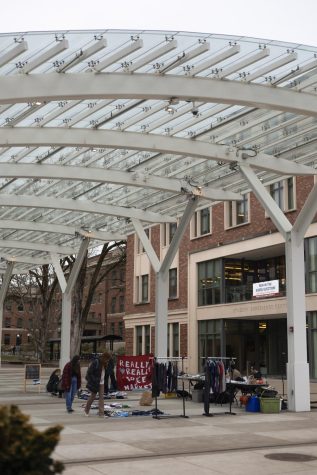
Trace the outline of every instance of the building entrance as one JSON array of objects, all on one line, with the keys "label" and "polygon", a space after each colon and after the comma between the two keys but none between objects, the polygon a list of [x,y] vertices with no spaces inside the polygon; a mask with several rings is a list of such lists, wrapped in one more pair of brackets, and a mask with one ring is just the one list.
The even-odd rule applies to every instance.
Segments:
[{"label": "building entrance", "polygon": [[224,337],[226,352],[226,356],[236,356],[238,360],[237,364],[243,374],[249,373],[251,365],[262,372],[263,375],[277,376],[285,375],[285,358],[287,354],[287,332],[286,318],[278,319],[248,320],[226,320],[224,324]]}]

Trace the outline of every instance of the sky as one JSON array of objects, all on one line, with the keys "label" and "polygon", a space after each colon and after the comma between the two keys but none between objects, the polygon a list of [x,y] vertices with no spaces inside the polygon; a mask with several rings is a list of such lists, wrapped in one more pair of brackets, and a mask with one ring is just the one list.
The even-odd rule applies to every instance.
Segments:
[{"label": "sky", "polygon": [[317,30],[316,26],[317,10],[317,0],[311,0],[194,0],[42,0],[3,0],[4,4],[1,9],[0,22],[0,33],[11,32],[42,31],[55,31],[73,29],[108,29],[189,31],[194,32],[247,36],[317,46]]}]

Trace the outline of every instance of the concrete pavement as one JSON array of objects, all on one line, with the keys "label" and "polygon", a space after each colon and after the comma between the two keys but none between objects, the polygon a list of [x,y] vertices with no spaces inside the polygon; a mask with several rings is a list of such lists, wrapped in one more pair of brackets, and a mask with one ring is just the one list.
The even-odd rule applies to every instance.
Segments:
[{"label": "concrete pavement", "polygon": [[[89,418],[82,414],[82,400],[75,400],[74,405],[75,413],[67,414],[64,400],[50,396],[45,391],[45,384],[52,369],[43,369],[42,374],[42,387],[37,387],[29,383],[24,394],[23,368],[7,366],[0,369],[0,404],[17,404],[23,412],[31,416],[31,421],[40,431],[59,422],[64,426],[60,442],[53,457],[65,463],[65,475],[92,475],[109,474],[113,475],[156,474],[169,473],[186,475],[195,472],[200,475],[211,474],[231,474],[236,475],[249,473],[264,474],[317,474],[317,410],[305,413],[292,413],[285,411],[278,414],[246,413],[244,409],[234,406],[235,415],[224,414],[228,407],[210,406],[210,412],[215,415],[211,417],[202,416],[203,408],[201,403],[186,401],[186,414],[188,418],[176,417],[157,420],[149,416],[135,416],[100,419],[93,410]],[[166,414],[177,416],[183,415],[182,400],[159,398],[157,407]],[[140,393],[130,392],[127,400],[115,400],[130,405],[129,410],[151,409],[139,406]]]}]

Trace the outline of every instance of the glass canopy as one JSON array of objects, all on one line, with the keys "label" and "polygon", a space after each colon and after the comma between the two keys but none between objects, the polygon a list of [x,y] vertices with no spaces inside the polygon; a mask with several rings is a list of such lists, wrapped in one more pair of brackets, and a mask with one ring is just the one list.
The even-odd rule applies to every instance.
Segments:
[{"label": "glass canopy", "polygon": [[302,45],[234,36],[165,31],[119,31],[104,30],[12,33],[0,35],[0,252],[2,271],[7,260],[17,260],[16,268],[22,272],[41,263],[50,262],[52,253],[62,256],[77,251],[83,235],[90,235],[92,248],[105,241],[123,238],[134,232],[132,218],[139,219],[145,227],[156,223],[175,220],[181,216],[191,195],[199,197],[199,208],[224,200],[236,200],[251,189],[240,170],[241,162],[250,164],[262,182],[267,185],[289,175],[314,174],[316,169],[317,109],[317,48]]}]

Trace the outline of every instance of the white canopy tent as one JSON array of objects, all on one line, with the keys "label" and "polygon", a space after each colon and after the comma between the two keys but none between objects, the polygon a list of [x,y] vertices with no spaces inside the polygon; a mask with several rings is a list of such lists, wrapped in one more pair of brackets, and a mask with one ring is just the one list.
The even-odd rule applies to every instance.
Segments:
[{"label": "white canopy tent", "polygon": [[[176,32],[124,31],[105,30],[4,34],[0,37],[0,272],[4,274],[0,297],[0,330],[2,326],[3,303],[12,272],[23,273],[43,263],[51,262],[55,267],[63,294],[62,347],[62,365],[69,357],[71,292],[87,248],[100,245],[104,241],[122,239],[135,232],[140,236],[156,274],[156,353],[162,355],[167,353],[167,281],[168,270],[187,225],[195,210],[211,202],[241,199],[242,194],[253,191],[286,241],[288,326],[294,330],[288,334],[288,394],[289,408],[296,411],[309,410],[309,374],[307,360],[303,244],[304,235],[317,210],[316,185],[301,211],[293,227],[267,191],[266,185],[290,175],[316,175],[317,101],[317,48],[249,38]],[[164,261],[160,262],[143,230],[147,225],[177,221],[179,226]],[[58,259],[73,252],[78,255],[76,263],[67,283],[60,267]]]}]

